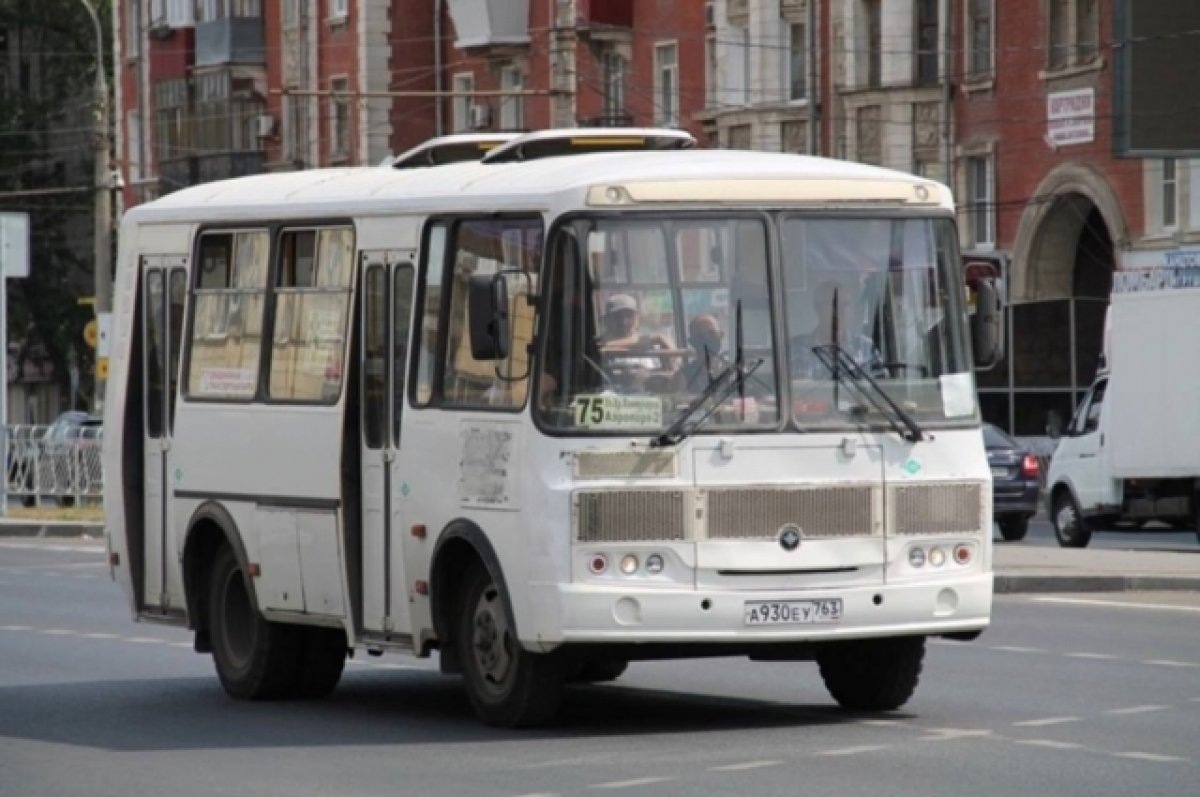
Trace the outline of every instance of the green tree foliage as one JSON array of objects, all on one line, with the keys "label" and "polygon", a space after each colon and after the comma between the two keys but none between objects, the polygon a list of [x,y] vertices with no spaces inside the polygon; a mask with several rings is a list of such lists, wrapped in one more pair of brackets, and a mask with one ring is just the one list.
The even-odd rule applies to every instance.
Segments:
[{"label": "green tree foliage", "polygon": [[[81,0],[0,0],[0,211],[28,212],[31,230],[31,277],[9,281],[8,330],[10,348],[22,366],[27,361],[50,365],[64,395],[68,395],[73,368],[82,378],[69,402],[73,407],[86,404],[91,392],[92,351],[82,341],[83,328],[93,316],[92,307],[80,305],[78,300],[93,293],[93,157],[94,85],[97,66],[95,28]],[[105,68],[112,74],[111,0],[93,0],[105,32]]]}]

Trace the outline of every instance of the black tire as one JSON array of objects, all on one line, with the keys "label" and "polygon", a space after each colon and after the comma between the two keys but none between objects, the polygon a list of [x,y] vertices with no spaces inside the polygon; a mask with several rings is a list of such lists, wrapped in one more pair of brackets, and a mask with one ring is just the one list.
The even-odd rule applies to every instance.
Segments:
[{"label": "black tire", "polygon": [[1002,538],[1006,541],[1012,542],[1024,539],[1027,535],[1029,519],[1024,516],[1013,516],[999,519],[998,523]]},{"label": "black tire", "polygon": [[826,643],[817,651],[816,658],[822,678],[830,694],[843,708],[864,711],[892,711],[904,705],[912,695],[918,683],[925,650],[925,637],[916,636]]},{"label": "black tire", "polygon": [[243,572],[232,550],[224,546],[217,555],[212,571],[208,598],[209,606],[210,637],[214,662],[221,683],[227,693],[238,699],[253,700],[289,697],[295,693],[299,675],[299,663],[302,639],[298,627],[269,622],[262,618],[253,605]]},{"label": "black tire", "polygon": [[1070,548],[1085,548],[1090,541],[1092,533],[1089,525],[1079,509],[1073,497],[1067,489],[1061,489],[1054,497],[1052,504],[1051,519],[1056,538],[1061,547]]},{"label": "black tire", "polygon": [[454,631],[455,643],[460,657],[465,688],[477,715],[485,724],[504,727],[527,727],[543,723],[554,717],[560,703],[564,677],[563,665],[559,657],[529,652],[523,648],[513,632],[514,625],[501,590],[483,568],[477,567],[466,576],[462,602],[457,605]]},{"label": "black tire", "polygon": [[573,680],[578,682],[591,683],[611,682],[619,678],[628,669],[628,662],[621,659],[598,659],[584,662],[580,666]]},{"label": "black tire", "polygon": [[347,653],[346,636],[340,629],[312,627],[299,627],[294,630],[301,635],[300,658],[295,685],[295,696],[310,699],[323,698],[332,692],[339,682],[344,669]]}]

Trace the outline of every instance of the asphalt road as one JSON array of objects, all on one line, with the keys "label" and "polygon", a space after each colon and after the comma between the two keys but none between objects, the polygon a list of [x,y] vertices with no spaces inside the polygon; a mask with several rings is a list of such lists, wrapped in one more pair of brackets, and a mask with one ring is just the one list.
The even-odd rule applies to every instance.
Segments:
[{"label": "asphalt road", "polygon": [[616,685],[572,688],[560,721],[551,728],[522,732],[487,729],[476,722],[455,679],[437,675],[430,664],[401,656],[355,660],[332,698],[318,703],[236,704],[220,691],[208,657],[191,653],[189,636],[179,629],[132,624],[116,587],[108,580],[97,543],[0,541],[0,795],[82,797],[387,795],[523,797],[527,795],[967,795],[1193,795],[1200,785],[1200,594],[1002,596],[996,602],[993,627],[974,643],[938,642],[930,646],[920,688],[903,711],[884,716],[849,715],[834,708],[812,664],[761,664],[739,659],[635,664]]}]

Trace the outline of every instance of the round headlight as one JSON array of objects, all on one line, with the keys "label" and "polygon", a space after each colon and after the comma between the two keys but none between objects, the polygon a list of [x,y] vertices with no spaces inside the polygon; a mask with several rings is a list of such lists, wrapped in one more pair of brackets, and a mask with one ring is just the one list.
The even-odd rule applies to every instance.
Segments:
[{"label": "round headlight", "polygon": [[627,575],[632,575],[638,570],[638,560],[636,556],[631,554],[627,554],[620,561],[619,567],[622,572]]},{"label": "round headlight", "polygon": [[909,553],[909,561],[911,566],[915,568],[921,567],[925,564],[926,558],[925,551],[921,548],[912,548]]},{"label": "round headlight", "polygon": [[934,567],[940,567],[944,565],[946,557],[945,551],[940,548],[933,548],[930,552],[928,557],[930,565]]},{"label": "round headlight", "polygon": [[664,568],[664,561],[662,556],[658,554],[651,554],[645,561],[644,567],[647,573],[653,574],[657,574],[662,572]]}]

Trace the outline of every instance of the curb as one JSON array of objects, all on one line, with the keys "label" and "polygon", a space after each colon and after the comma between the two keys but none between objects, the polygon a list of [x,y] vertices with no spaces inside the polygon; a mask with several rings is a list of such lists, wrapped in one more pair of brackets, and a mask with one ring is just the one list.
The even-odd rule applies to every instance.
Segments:
[{"label": "curb", "polygon": [[1200,577],[1176,576],[1154,576],[1148,575],[1128,576],[1070,575],[1065,576],[1043,575],[1007,575],[997,574],[994,580],[994,594],[1089,592],[1161,591],[1200,591]]}]

